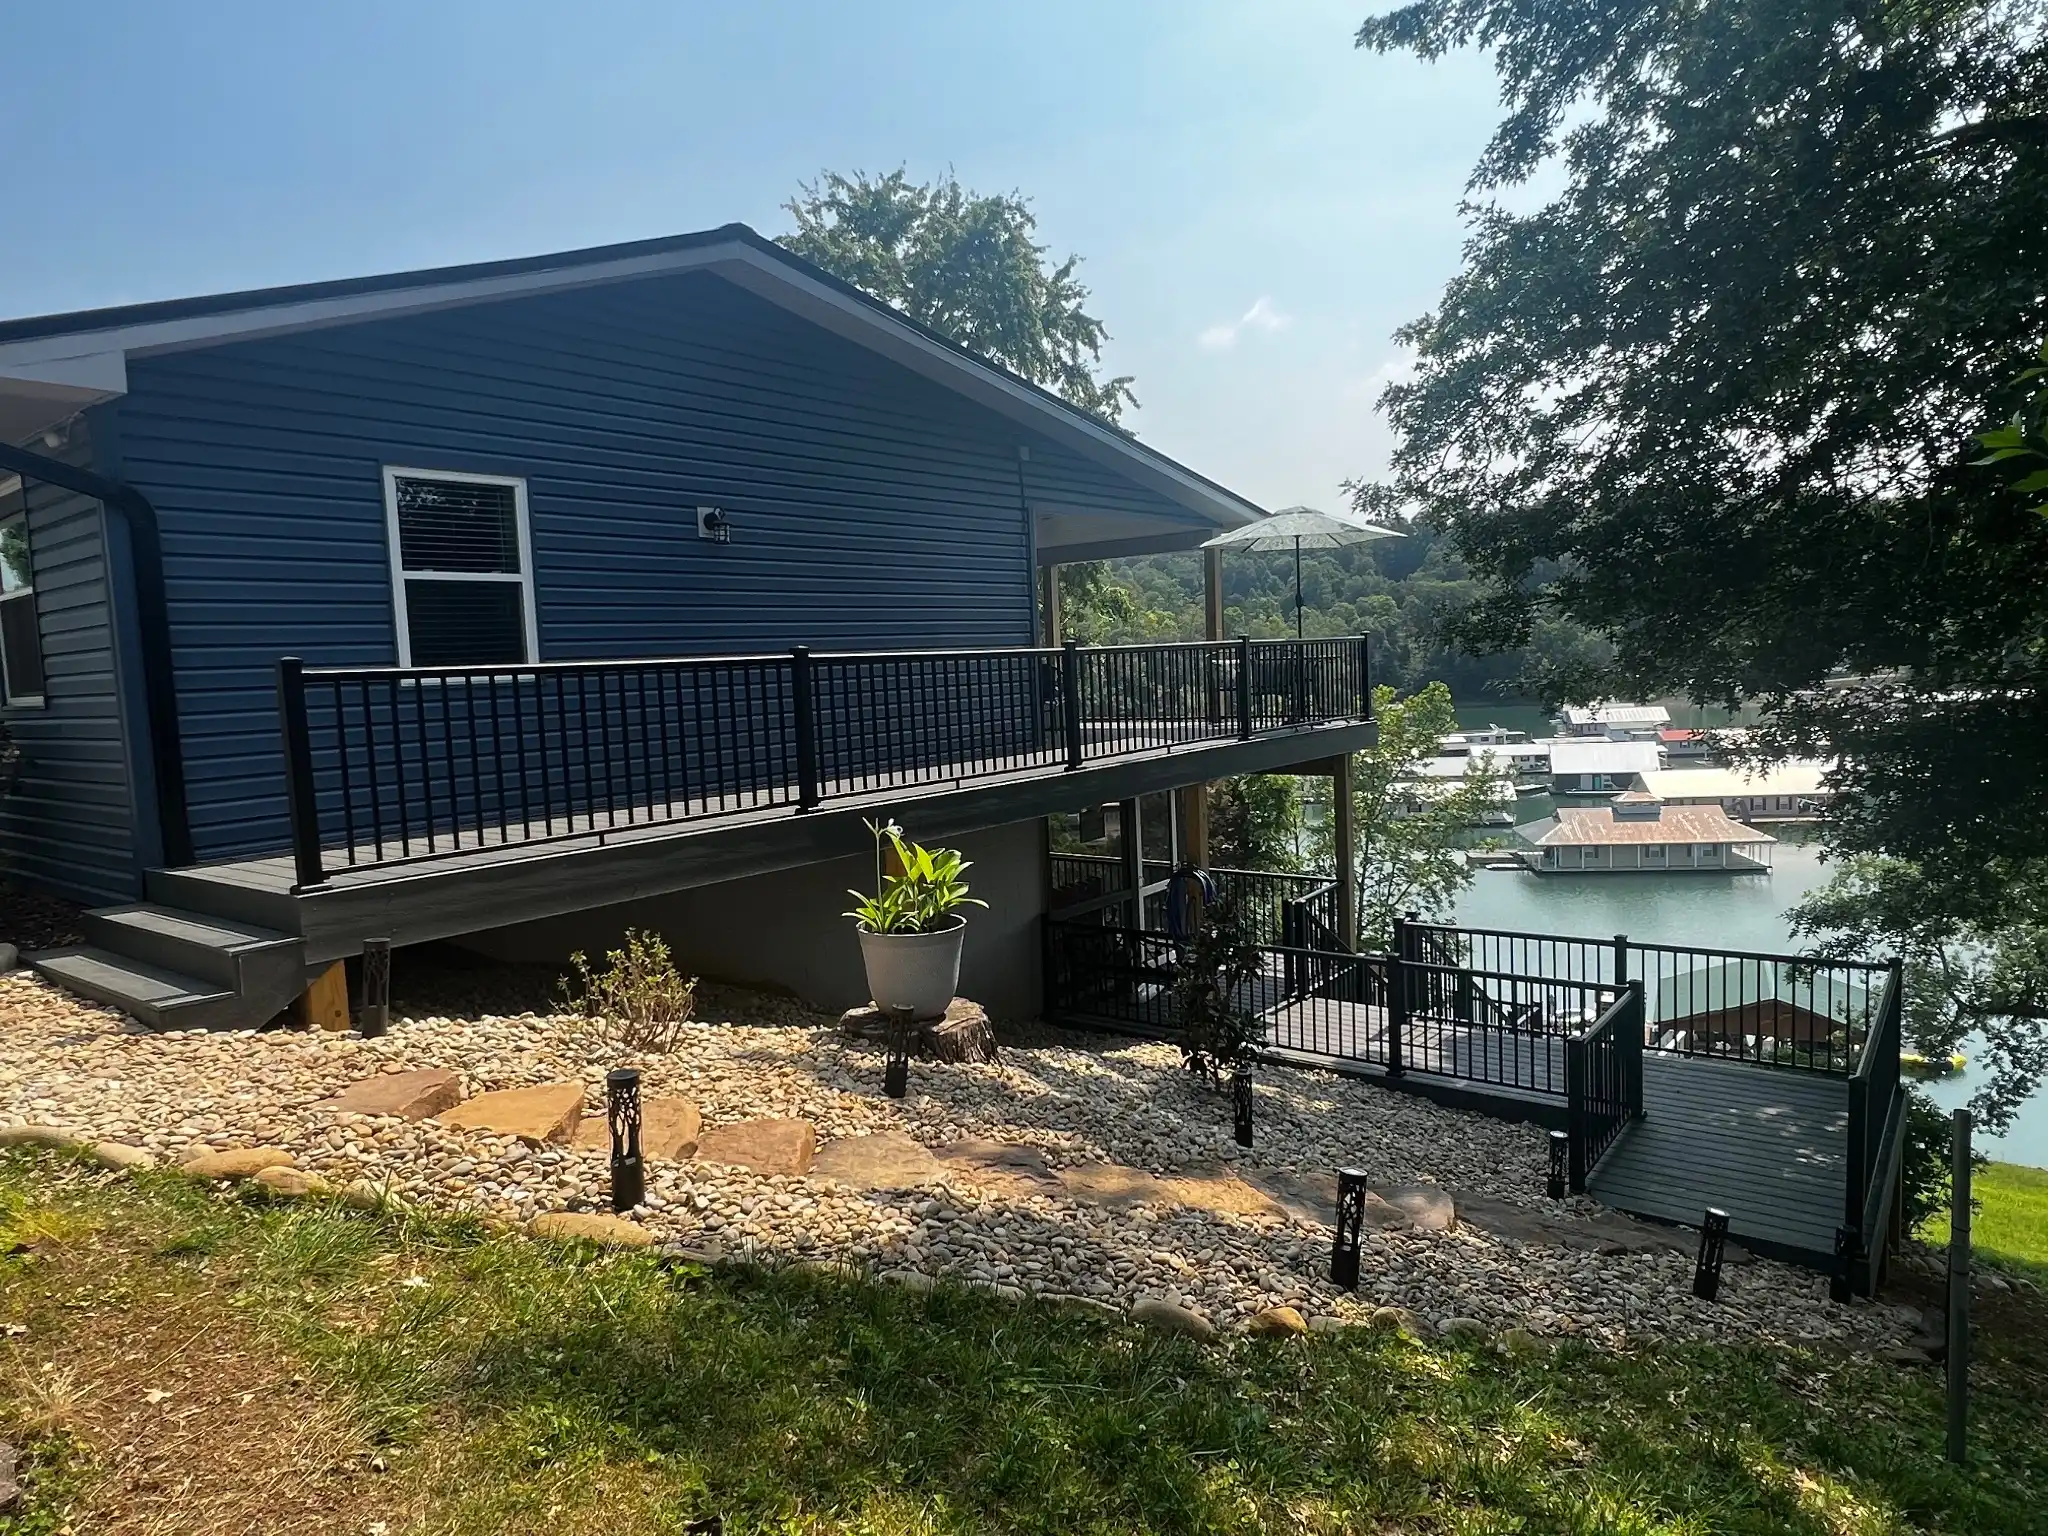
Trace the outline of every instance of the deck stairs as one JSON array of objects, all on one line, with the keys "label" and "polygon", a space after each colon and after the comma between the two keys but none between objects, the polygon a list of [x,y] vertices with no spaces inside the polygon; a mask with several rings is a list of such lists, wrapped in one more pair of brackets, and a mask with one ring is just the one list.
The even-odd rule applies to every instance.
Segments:
[{"label": "deck stairs", "polygon": [[146,902],[101,908],[84,915],[84,944],[42,952],[28,957],[39,974],[68,990],[118,1008],[155,1029],[247,1029],[266,1024],[305,990],[308,980],[304,940],[282,932],[158,903]]}]

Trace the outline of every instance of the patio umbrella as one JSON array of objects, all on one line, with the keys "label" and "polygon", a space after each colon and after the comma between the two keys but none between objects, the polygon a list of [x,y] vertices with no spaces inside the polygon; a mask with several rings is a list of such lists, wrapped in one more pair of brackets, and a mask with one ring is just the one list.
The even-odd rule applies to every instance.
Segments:
[{"label": "patio umbrella", "polygon": [[1293,552],[1297,614],[1297,638],[1303,633],[1301,555],[1304,549],[1330,549],[1369,542],[1381,538],[1403,536],[1395,530],[1366,522],[1355,515],[1326,513],[1303,505],[1284,509],[1254,523],[1217,536],[1200,546],[1206,549],[1237,549],[1252,552]]}]

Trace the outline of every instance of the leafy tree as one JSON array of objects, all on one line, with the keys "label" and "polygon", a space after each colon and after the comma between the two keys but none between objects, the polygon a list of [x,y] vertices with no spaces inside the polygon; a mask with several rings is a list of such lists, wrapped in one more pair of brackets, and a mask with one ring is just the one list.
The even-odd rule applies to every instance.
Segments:
[{"label": "leafy tree", "polygon": [[[1830,850],[1848,860],[1841,885],[1807,910],[1813,932],[1897,945],[1923,962],[1910,985],[1944,999],[1944,1030],[1979,1023],[2018,1082],[2041,1026],[2015,1007],[2048,993],[2035,934],[2048,841],[2048,524],[1973,441],[2012,422],[2013,378],[2048,332],[2048,11],[2035,0],[1880,3],[1852,0],[1416,0],[1365,22],[1359,45],[1435,57],[1469,44],[1494,52],[1507,113],[1471,177],[1467,257],[1436,311],[1403,330],[1418,371],[1383,398],[1399,434],[1398,487],[1442,520],[1486,595],[1458,624],[1469,644],[1526,647],[1544,616],[1560,616],[1612,645],[1546,669],[1552,697],[1686,695],[1702,703],[1763,707],[1762,752],[1840,756]],[[1541,207],[1504,199],[1541,171],[1563,188]]]},{"label": "leafy tree", "polygon": [[1248,932],[1237,905],[1226,897],[1209,908],[1201,924],[1177,949],[1171,994],[1185,1068],[1212,1085],[1255,1054],[1264,1037],[1265,1024],[1249,1000],[1264,963],[1263,952]]},{"label": "leafy tree", "polygon": [[1978,443],[1987,452],[1974,462],[1980,467],[1994,467],[2008,479],[2014,492],[2033,500],[2032,511],[2048,516],[2048,344],[2044,344],[2040,353],[2042,364],[2023,371],[2013,383],[2021,398],[2008,423],[1978,437]]},{"label": "leafy tree", "polygon": [[[1310,635],[1372,634],[1374,676],[1406,693],[1443,679],[1458,698],[1525,696],[1524,675],[1583,659],[1597,660],[1606,654],[1605,644],[1571,621],[1545,616],[1524,649],[1480,657],[1453,643],[1446,632],[1484,592],[1442,533],[1428,520],[1403,523],[1404,538],[1315,553],[1304,561],[1305,628]],[[1109,642],[1202,638],[1205,572],[1200,554],[1188,552],[1107,562],[1104,580],[1123,590],[1118,602],[1100,604],[1086,619],[1068,623],[1076,638]],[[1292,563],[1281,556],[1227,555],[1223,563],[1225,633],[1270,638],[1294,635]]]},{"label": "leafy tree", "polygon": [[[1424,798],[1414,788],[1424,764],[1440,754],[1444,737],[1458,729],[1449,688],[1437,681],[1404,698],[1385,684],[1374,688],[1374,713],[1380,729],[1377,746],[1353,754],[1352,794],[1355,849],[1359,879],[1358,940],[1360,947],[1383,952],[1391,944],[1394,919],[1413,909],[1432,921],[1449,919],[1457,896],[1473,878],[1464,856],[1467,830],[1487,806],[1501,776],[1490,772],[1469,773],[1463,781],[1448,781]],[[1334,868],[1333,827],[1318,829],[1317,857],[1322,868]]]},{"label": "leafy tree", "polygon": [[1136,402],[1129,376],[1104,377],[1097,366],[1108,331],[1084,307],[1089,291],[1076,279],[1079,257],[1049,262],[1027,199],[1018,194],[982,195],[964,189],[952,174],[928,184],[911,183],[901,168],[884,176],[825,174],[785,205],[797,228],[778,240],[783,246],[951,339],[1113,423]]},{"label": "leafy tree", "polygon": [[1245,775],[1216,782],[1212,788],[1210,803],[1210,861],[1218,867],[1292,872],[1301,866],[1302,798],[1300,780],[1296,775]]}]

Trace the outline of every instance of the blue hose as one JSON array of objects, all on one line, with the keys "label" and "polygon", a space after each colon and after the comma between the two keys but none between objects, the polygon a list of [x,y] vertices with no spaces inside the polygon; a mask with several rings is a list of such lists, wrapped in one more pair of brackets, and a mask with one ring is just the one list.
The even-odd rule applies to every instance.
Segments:
[{"label": "blue hose", "polygon": [[1198,897],[1204,909],[1214,903],[1216,896],[1214,882],[1206,871],[1189,863],[1174,871],[1169,880],[1167,892],[1167,922],[1169,934],[1175,939],[1184,941],[1193,935],[1193,901]]}]

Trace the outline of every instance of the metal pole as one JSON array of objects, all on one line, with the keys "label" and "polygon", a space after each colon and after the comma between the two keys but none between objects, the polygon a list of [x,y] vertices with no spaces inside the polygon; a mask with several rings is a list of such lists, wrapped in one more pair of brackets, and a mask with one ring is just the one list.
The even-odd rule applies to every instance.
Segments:
[{"label": "metal pole", "polygon": [[1298,536],[1294,541],[1294,569],[1297,603],[1297,640],[1303,639],[1303,591],[1301,553],[1301,540]]},{"label": "metal pole", "polygon": [[1952,1198],[1948,1277],[1946,1370],[1947,1374],[1947,1457],[1952,1463],[1963,1464],[1966,1457],[1969,1349],[1969,1311],[1971,1291],[1971,1114],[1967,1108],[1954,1110],[1952,1148]]},{"label": "metal pole", "polygon": [[325,878],[304,679],[304,662],[298,657],[284,657],[276,663],[276,685],[282,740],[288,815],[294,855],[295,892],[325,888]]},{"label": "metal pole", "polygon": [[798,782],[798,812],[807,812],[816,808],[821,799],[813,693],[812,659],[809,647],[796,645],[790,651],[791,705],[793,714],[796,769]]},{"label": "metal pole", "polygon": [[365,1038],[378,1038],[386,1033],[389,1017],[391,941],[388,937],[366,938],[363,942],[363,1002],[358,1021],[359,1032]]}]

